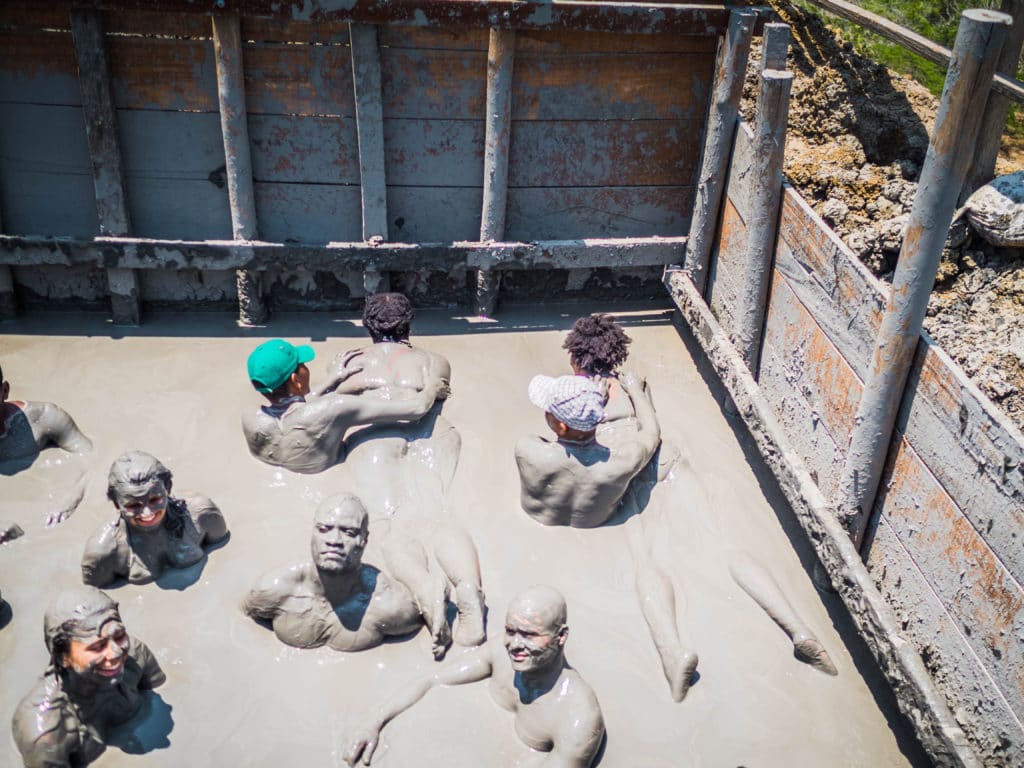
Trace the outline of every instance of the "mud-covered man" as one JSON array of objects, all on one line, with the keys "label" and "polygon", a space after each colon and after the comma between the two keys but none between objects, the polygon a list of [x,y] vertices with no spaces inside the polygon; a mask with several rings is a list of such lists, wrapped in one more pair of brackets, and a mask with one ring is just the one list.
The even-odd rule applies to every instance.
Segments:
[{"label": "mud-covered man", "polygon": [[171,496],[173,474],[158,459],[143,451],[131,451],[114,460],[109,472],[107,496],[119,513],[114,520],[99,527],[88,541],[82,559],[83,582],[102,588],[122,578],[134,583],[145,583],[157,578],[168,568],[186,568],[202,560],[205,555],[204,548],[222,541],[229,533],[223,516],[213,501],[202,495],[186,494],[179,498]]},{"label": "mud-covered man", "polygon": [[516,445],[515,454],[521,481],[521,506],[530,516],[542,524],[590,528],[603,524],[616,510],[631,481],[650,461],[660,444],[660,430],[649,391],[644,381],[631,374],[624,374],[616,380],[632,404],[636,418],[636,428],[620,438],[615,433],[598,436],[598,428],[605,416],[606,390],[600,383],[586,376],[571,375],[556,377],[538,375],[531,380],[528,391],[530,400],[544,411],[547,424],[555,436],[555,440],[537,436],[523,437]]},{"label": "mud-covered man", "polygon": [[95,760],[105,749],[105,741],[109,729],[128,720],[137,713],[143,702],[143,692],[164,683],[165,676],[154,656],[145,644],[128,634],[119,614],[118,605],[105,594],[92,587],[79,587],[62,593],[48,608],[44,617],[44,638],[50,657],[50,663],[39,682],[17,707],[13,719],[13,736],[27,768],[65,768],[83,766]]},{"label": "mud-covered man", "polygon": [[387,637],[405,635],[415,631],[425,623],[409,589],[361,559],[369,537],[367,511],[359,499],[349,493],[328,498],[320,504],[315,514],[311,542],[312,561],[268,573],[262,577],[243,602],[242,610],[254,620],[270,622],[277,637],[288,645],[304,648],[326,646],[339,651],[360,651],[380,645]]},{"label": "mud-covered man", "polygon": [[344,759],[349,765],[370,764],[384,726],[419,701],[432,688],[444,685],[459,685],[490,679],[490,694],[499,705],[515,715],[515,731],[524,744],[542,754],[538,764],[551,768],[586,768],[592,765],[605,734],[602,712],[593,690],[566,661],[564,648],[568,635],[567,610],[564,598],[557,590],[546,586],[534,586],[514,596],[507,610],[503,637],[447,661],[433,673],[412,683],[391,700],[379,707],[359,730],[345,750]]},{"label": "mud-covered man", "polygon": [[79,429],[70,415],[54,403],[10,400],[10,382],[4,380],[2,368],[0,368],[0,461],[32,457],[49,446],[57,446],[71,453],[82,454],[92,450],[92,443]]},{"label": "mud-covered man", "polygon": [[251,453],[263,462],[301,473],[314,473],[324,471],[345,458],[345,435],[350,428],[361,425],[418,420],[426,414],[437,399],[446,395],[447,387],[439,380],[403,398],[385,399],[336,391],[344,381],[362,369],[363,363],[357,358],[337,372],[320,393],[313,393],[310,386],[310,373],[306,364],[314,359],[314,349],[305,345],[295,346],[281,339],[273,339],[258,346],[248,357],[248,374],[254,388],[266,397],[270,404],[243,416],[243,430]]}]

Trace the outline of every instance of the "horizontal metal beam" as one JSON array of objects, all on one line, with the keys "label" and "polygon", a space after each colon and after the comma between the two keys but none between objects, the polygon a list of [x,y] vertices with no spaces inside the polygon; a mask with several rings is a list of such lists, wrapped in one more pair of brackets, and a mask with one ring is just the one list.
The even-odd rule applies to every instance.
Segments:
[{"label": "horizontal metal beam", "polygon": [[623,268],[663,265],[679,259],[687,237],[664,237],[483,243],[471,241],[444,243],[392,243],[338,242],[321,245],[288,244],[251,241],[187,241],[108,237],[82,240],[5,235],[0,235],[0,265],[30,266],[51,265],[144,269],[264,270],[273,268],[309,270],[447,270],[460,265],[478,269],[524,270],[542,268]]},{"label": "horizontal metal beam", "polygon": [[345,2],[321,0],[81,0],[75,5],[113,11],[143,10],[148,11],[215,13],[234,12],[247,16],[271,17],[294,21],[382,24],[387,23],[421,26],[448,26],[457,25],[511,29],[562,29],[635,33],[672,33],[694,35],[717,35],[723,33],[728,22],[729,6],[740,3],[683,3],[679,4],[578,2],[574,1],[548,2],[513,0],[481,0],[477,2],[462,0],[352,0]]}]

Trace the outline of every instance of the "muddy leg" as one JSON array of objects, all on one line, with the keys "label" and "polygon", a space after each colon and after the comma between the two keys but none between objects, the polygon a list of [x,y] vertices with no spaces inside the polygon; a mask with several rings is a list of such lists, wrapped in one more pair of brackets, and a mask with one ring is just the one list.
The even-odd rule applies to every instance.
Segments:
[{"label": "muddy leg", "polygon": [[478,557],[475,545],[465,529],[450,520],[438,524],[432,536],[433,551],[438,563],[454,587],[458,615],[453,630],[454,640],[458,645],[469,646],[480,645],[485,639],[484,616],[484,602]]},{"label": "muddy leg", "polygon": [[836,675],[837,671],[825,649],[798,615],[770,573],[762,566],[745,553],[735,553],[730,558],[730,572],[734,580],[768,615],[789,637],[793,643],[794,655],[800,660],[829,675]]},{"label": "muddy leg", "polygon": [[673,701],[681,702],[688,693],[698,662],[697,653],[685,650],[679,635],[676,612],[676,594],[668,575],[655,564],[650,548],[646,546],[641,529],[641,520],[634,516],[626,525],[629,534],[635,569],[636,587],[641,609],[660,658]]},{"label": "muddy leg", "polygon": [[382,548],[388,569],[391,575],[409,589],[432,638],[432,651],[436,660],[443,657],[451,643],[451,636],[446,617],[447,593],[447,584],[442,574],[434,572],[422,547],[418,542],[399,532],[392,530]]}]

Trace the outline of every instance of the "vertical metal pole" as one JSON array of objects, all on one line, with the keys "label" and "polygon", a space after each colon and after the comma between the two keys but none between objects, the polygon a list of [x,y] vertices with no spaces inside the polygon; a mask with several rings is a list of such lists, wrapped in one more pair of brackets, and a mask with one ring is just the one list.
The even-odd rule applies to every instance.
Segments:
[{"label": "vertical metal pole", "polygon": [[[74,9],[70,13],[71,28],[77,60],[87,140],[93,172],[95,193],[100,233],[107,236],[128,236],[131,228],[128,210],[116,114],[111,91],[109,68],[103,30],[102,17],[99,11]],[[141,306],[138,276],[132,269],[107,269],[113,323],[124,325],[139,325],[141,317]]]},{"label": "vertical metal pole", "polygon": [[[970,170],[957,204],[962,205],[972,193],[993,178],[1002,135],[1005,129],[1007,114],[1010,102],[1009,98],[993,90],[989,94]],[[1000,10],[1013,18],[1013,25],[1007,33],[997,64],[997,71],[1010,77],[1015,77],[1021,50],[1024,45],[1024,0],[1003,0]]]},{"label": "vertical metal pole", "polygon": [[749,9],[732,9],[729,24],[721,55],[718,60],[712,101],[709,113],[693,213],[687,242],[684,268],[703,297],[706,289],[711,250],[718,221],[728,162],[734,135],[753,31],[758,13]]},{"label": "vertical metal pole", "polygon": [[747,244],[743,268],[744,277],[738,302],[734,343],[750,370],[756,376],[763,327],[768,286],[770,281],[782,192],[783,170],[789,99],[793,73],[769,69],[761,72],[760,90],[753,148],[753,161],[747,232]]},{"label": "vertical metal pole", "polygon": [[[249,241],[258,239],[258,230],[245,100],[243,66],[239,16],[234,14],[212,15],[213,40],[216,64],[219,103],[233,234],[234,240]],[[236,281],[239,306],[239,322],[244,325],[257,325],[265,322],[268,314],[262,291],[261,275],[258,271],[236,270]]]},{"label": "vertical metal pole", "polygon": [[761,70],[787,70],[786,65],[790,39],[790,26],[783,23],[766,23],[763,28],[762,58],[761,65]]},{"label": "vertical metal pole", "polygon": [[[388,239],[381,75],[381,69],[376,25],[350,24],[351,55],[356,113],[361,189],[363,240],[370,242],[382,242]],[[367,294],[390,291],[390,281],[387,274],[368,269],[363,275],[364,289]]]},{"label": "vertical metal pole", "polygon": [[834,505],[856,544],[860,547],[871,514],[907,378],[920,335],[941,252],[972,154],[996,61],[1011,17],[995,11],[975,9],[963,12],[951,62],[893,280],[858,410]]},{"label": "vertical metal pole", "polygon": [[[490,29],[488,53],[483,199],[480,236],[481,241],[501,241],[504,237],[507,202],[509,152],[511,133],[511,103],[515,40],[515,31]],[[492,316],[496,308],[500,286],[500,272],[491,270],[478,270],[475,310],[480,316]]]}]

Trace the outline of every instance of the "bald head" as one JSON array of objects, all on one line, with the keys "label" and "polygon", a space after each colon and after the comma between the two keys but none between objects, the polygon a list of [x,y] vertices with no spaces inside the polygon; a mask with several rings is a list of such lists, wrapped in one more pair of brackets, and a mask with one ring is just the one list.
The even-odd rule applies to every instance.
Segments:
[{"label": "bald head", "polygon": [[516,595],[509,604],[506,617],[511,618],[515,615],[519,620],[526,620],[545,630],[557,632],[567,625],[567,606],[564,598],[558,590],[546,585],[534,585]]},{"label": "bald head", "polygon": [[557,590],[547,586],[533,586],[516,595],[511,601],[507,610],[504,633],[504,643],[514,672],[529,675],[544,675],[563,667],[563,649],[568,635],[566,602]]},{"label": "bald head", "polygon": [[314,516],[314,525],[324,522],[331,522],[365,530],[368,526],[368,513],[361,500],[353,494],[346,493],[332,496],[327,498],[318,506]]}]

